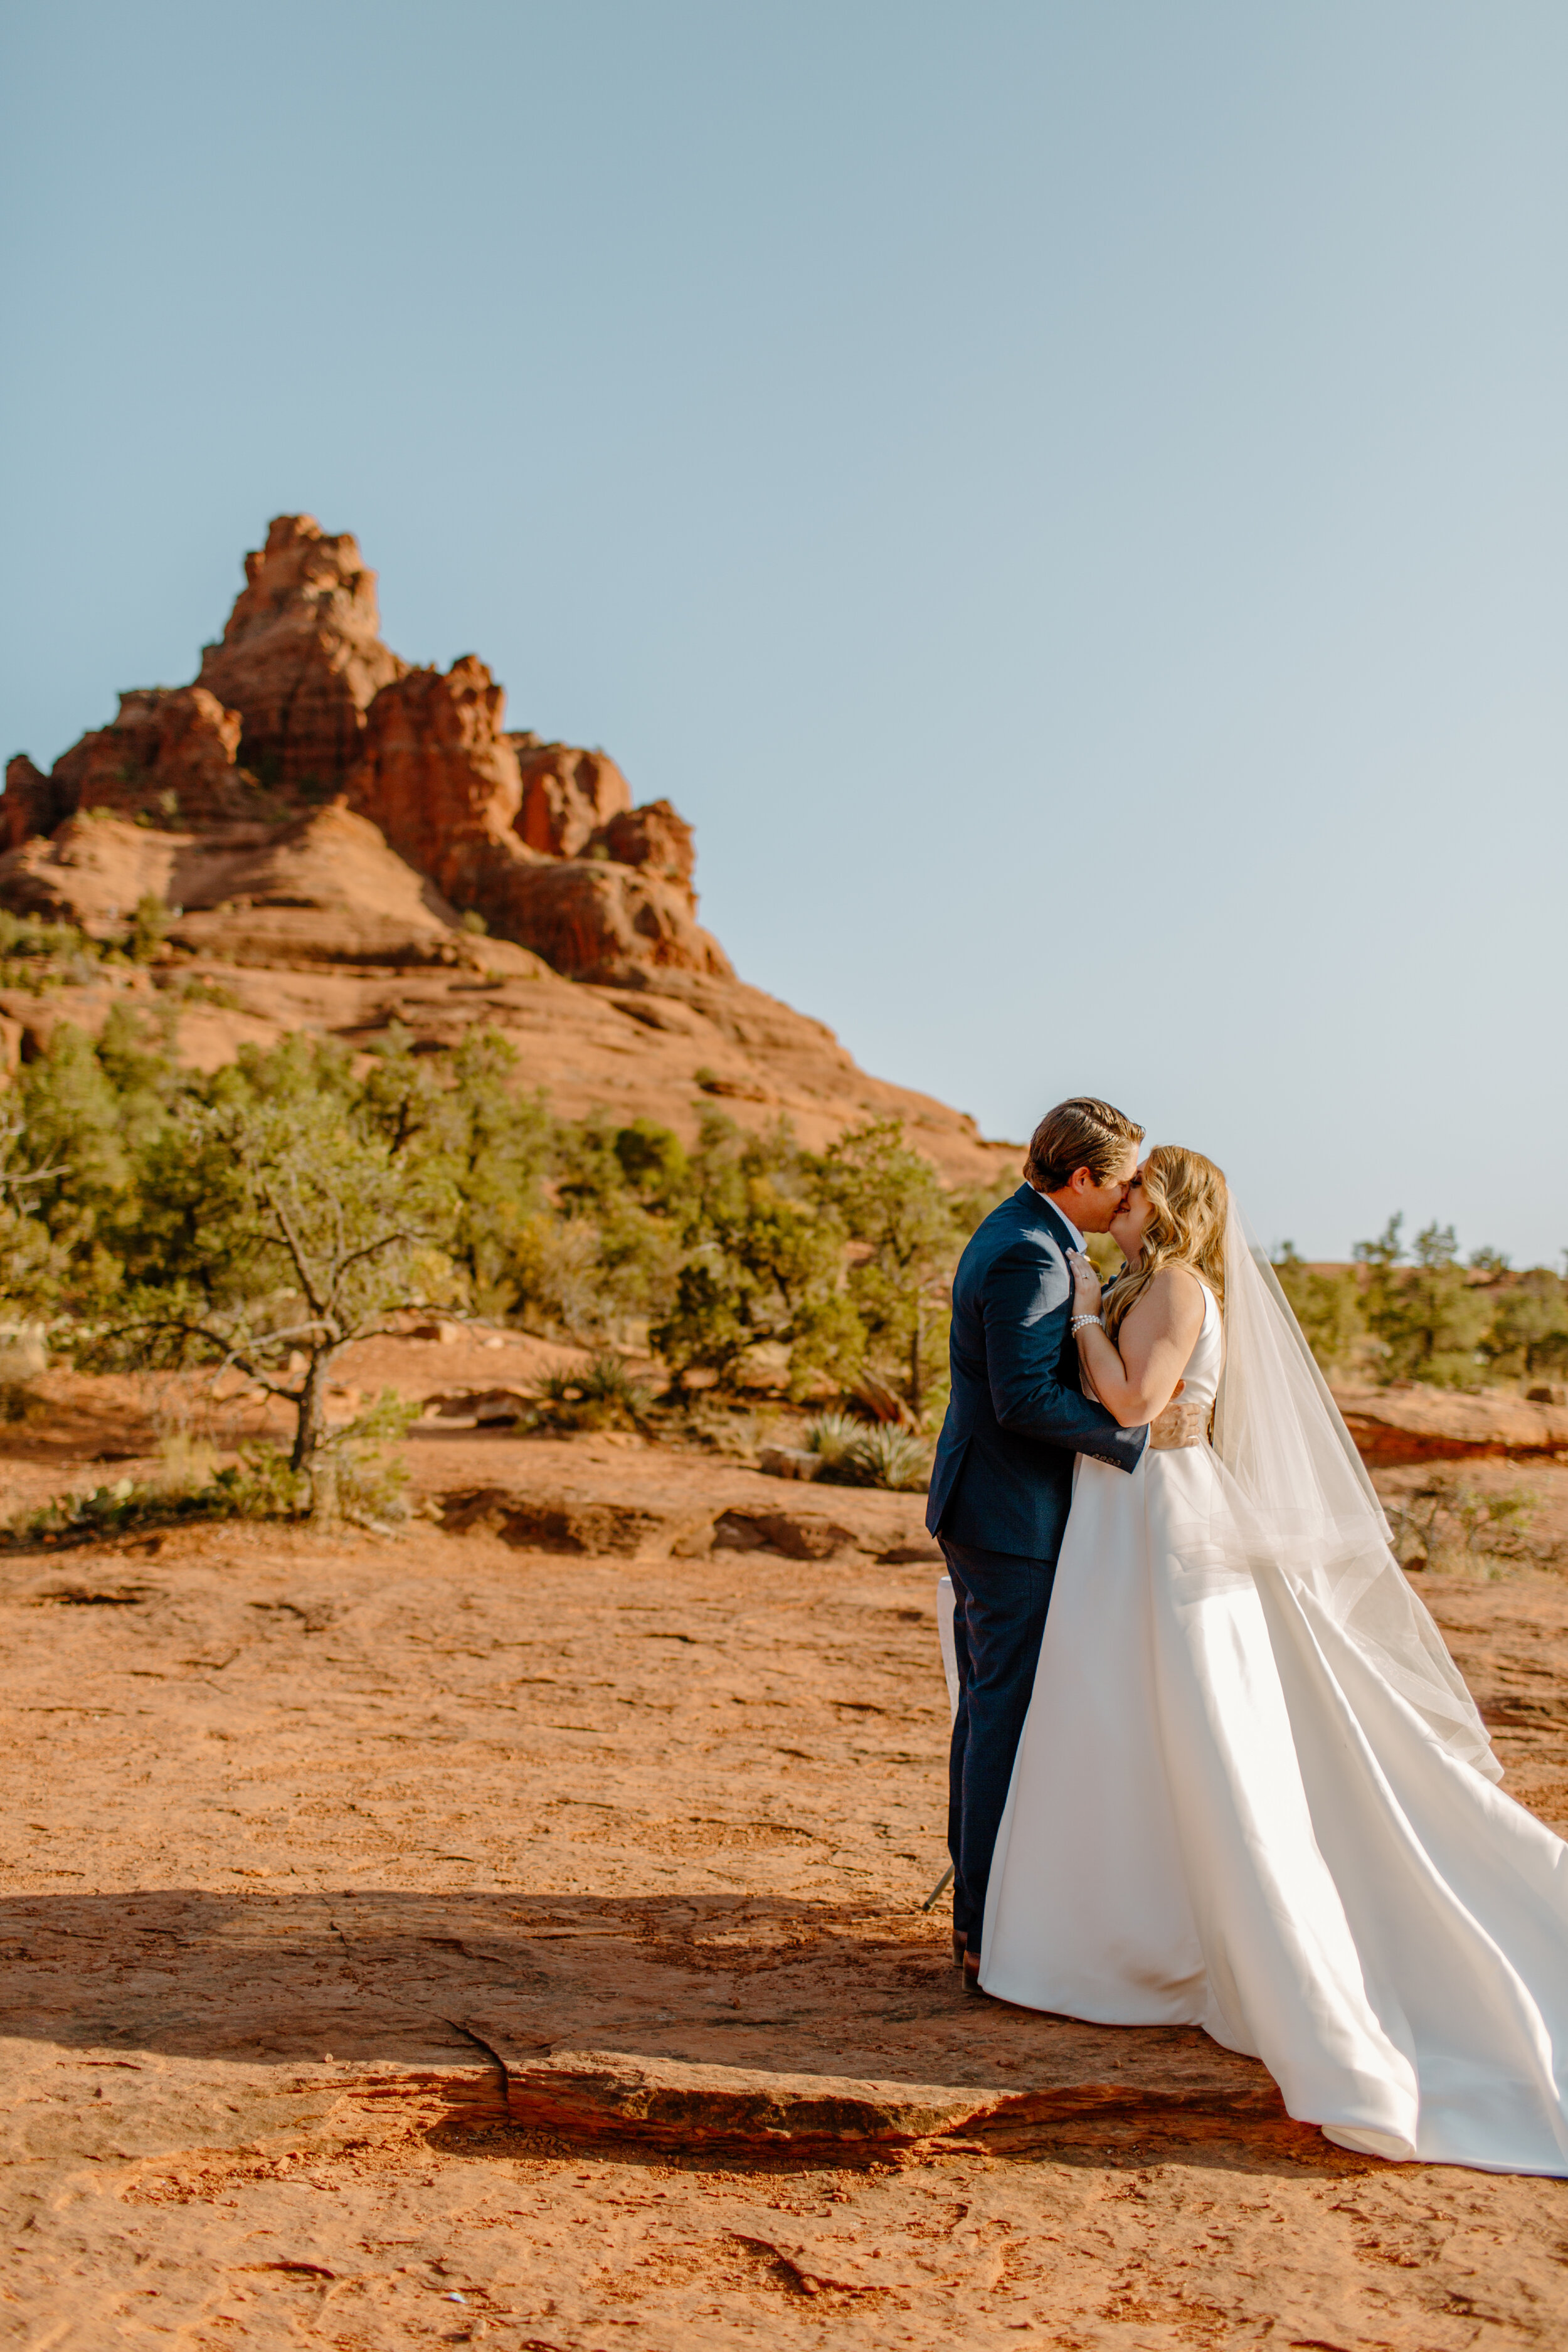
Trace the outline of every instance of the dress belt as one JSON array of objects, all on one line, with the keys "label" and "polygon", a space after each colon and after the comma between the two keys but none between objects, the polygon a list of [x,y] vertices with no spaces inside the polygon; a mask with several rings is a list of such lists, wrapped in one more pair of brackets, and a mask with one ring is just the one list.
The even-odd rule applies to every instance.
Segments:
[{"label": "dress belt", "polygon": [[1206,1403],[1178,1399],[1172,1402],[1150,1425],[1149,1450],[1173,1450],[1207,1444],[1211,1407]]}]

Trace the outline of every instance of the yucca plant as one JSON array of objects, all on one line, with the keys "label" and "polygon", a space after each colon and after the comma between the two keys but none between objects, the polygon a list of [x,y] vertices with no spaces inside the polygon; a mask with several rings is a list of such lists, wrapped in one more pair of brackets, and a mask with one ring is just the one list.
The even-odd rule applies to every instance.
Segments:
[{"label": "yucca plant", "polygon": [[833,1471],[853,1466],[861,1433],[860,1424],[849,1415],[835,1412],[827,1412],[814,1417],[805,1429],[804,1443],[806,1448],[821,1456],[825,1470]]},{"label": "yucca plant", "polygon": [[926,1442],[910,1431],[891,1424],[879,1424],[857,1434],[850,1459],[869,1483],[884,1488],[905,1491],[920,1487],[926,1480],[931,1464]]},{"label": "yucca plant", "polygon": [[647,1390],[632,1378],[621,1358],[607,1352],[596,1357],[585,1370],[546,1373],[536,1383],[542,1421],[555,1428],[588,1430],[639,1425],[650,1402]]}]

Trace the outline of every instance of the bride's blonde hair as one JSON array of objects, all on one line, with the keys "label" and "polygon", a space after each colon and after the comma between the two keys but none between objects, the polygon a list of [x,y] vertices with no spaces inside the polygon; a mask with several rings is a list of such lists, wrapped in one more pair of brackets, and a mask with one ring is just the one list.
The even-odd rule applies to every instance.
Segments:
[{"label": "bride's blonde hair", "polygon": [[1142,1184],[1152,1213],[1142,1237],[1140,1264],[1126,1270],[1106,1292],[1104,1301],[1105,1329],[1111,1338],[1162,1266],[1186,1265],[1208,1285],[1223,1312],[1225,1231],[1229,1196],[1223,1171],[1203,1156],[1183,1146],[1161,1145],[1152,1149],[1142,1169]]}]

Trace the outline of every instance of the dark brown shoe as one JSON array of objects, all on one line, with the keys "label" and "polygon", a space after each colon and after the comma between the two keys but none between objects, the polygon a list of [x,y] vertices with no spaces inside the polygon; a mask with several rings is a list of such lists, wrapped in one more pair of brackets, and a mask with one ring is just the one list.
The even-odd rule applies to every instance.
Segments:
[{"label": "dark brown shoe", "polygon": [[966,1933],[955,1929],[952,1934],[952,1951],[953,1966],[959,1969],[963,1968],[967,1946]]},{"label": "dark brown shoe", "polygon": [[980,1983],[980,1958],[976,1956],[971,1956],[966,1949],[963,1959],[963,1985],[965,1992],[982,1998],[990,1998]]}]

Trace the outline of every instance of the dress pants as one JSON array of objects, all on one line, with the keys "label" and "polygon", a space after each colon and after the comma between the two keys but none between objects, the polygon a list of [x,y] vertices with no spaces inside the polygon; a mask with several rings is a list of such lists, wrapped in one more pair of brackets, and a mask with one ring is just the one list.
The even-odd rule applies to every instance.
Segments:
[{"label": "dress pants", "polygon": [[973,1956],[979,1954],[990,1865],[1033,1686],[1057,1562],[992,1551],[959,1543],[942,1536],[938,1538],[947,1558],[955,1600],[953,1628],[960,1690],[951,1744],[948,1844],[954,1869],[953,1924]]}]

